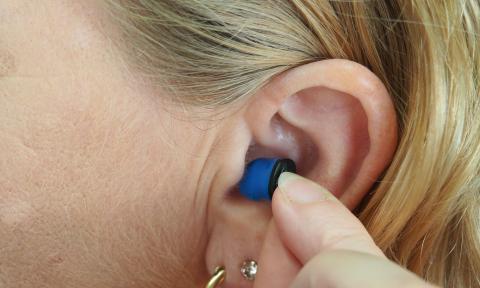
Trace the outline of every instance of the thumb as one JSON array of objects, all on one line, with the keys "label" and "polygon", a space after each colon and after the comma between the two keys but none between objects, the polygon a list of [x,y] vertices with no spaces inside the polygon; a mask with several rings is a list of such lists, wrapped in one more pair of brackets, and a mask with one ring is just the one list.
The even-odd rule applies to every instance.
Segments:
[{"label": "thumb", "polygon": [[280,176],[277,189],[274,195],[272,204],[274,219],[281,239],[284,244],[297,258],[302,264],[306,264],[311,258],[320,253],[332,250],[349,250],[385,257],[383,253],[374,242],[361,222],[334,196],[328,191],[314,182],[292,173],[285,172]]}]

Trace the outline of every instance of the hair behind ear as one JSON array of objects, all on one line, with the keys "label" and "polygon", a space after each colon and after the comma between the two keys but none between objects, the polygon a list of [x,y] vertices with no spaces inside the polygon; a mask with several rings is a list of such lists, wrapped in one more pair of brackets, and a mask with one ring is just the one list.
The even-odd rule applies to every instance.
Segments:
[{"label": "hair behind ear", "polygon": [[[404,45],[417,44],[408,48],[409,56],[402,65],[408,74],[404,81],[393,93],[406,93],[401,97],[397,97],[397,107],[402,123],[400,141],[394,160],[360,213],[360,217],[381,248],[385,250],[388,256],[430,281],[446,287],[471,287],[480,285],[478,277],[480,270],[479,208],[480,199],[478,178],[480,169],[480,121],[476,120],[479,109],[478,95],[479,87],[475,76],[480,67],[479,57],[471,49],[475,33],[479,33],[478,17],[480,6],[476,1],[465,1],[465,6],[454,4],[434,7],[423,1],[415,1],[410,5],[404,5],[402,17],[430,25],[401,25],[406,38]],[[387,74],[390,85],[400,84],[393,75]],[[449,30],[456,26],[465,27],[467,31]],[[405,112],[400,101],[405,101]],[[450,22],[454,17],[456,24]],[[397,69],[391,65],[388,69]]]}]

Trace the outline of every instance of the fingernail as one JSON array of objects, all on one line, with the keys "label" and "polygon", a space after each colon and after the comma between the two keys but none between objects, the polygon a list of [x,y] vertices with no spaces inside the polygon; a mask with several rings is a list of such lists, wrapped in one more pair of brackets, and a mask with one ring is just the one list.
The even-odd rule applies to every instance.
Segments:
[{"label": "fingernail", "polygon": [[333,197],[327,190],[313,182],[296,174],[289,172],[285,172],[280,175],[278,181],[278,185],[281,191],[287,198],[293,202],[301,204],[306,204],[318,201],[322,201],[330,199]]}]

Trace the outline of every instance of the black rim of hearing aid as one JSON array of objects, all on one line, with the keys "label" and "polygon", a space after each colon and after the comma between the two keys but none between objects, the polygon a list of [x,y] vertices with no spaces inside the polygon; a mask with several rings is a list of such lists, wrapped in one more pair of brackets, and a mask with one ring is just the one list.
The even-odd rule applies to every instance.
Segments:
[{"label": "black rim of hearing aid", "polygon": [[275,164],[270,178],[268,187],[270,198],[272,198],[275,190],[278,185],[278,179],[281,173],[286,172],[291,172],[296,173],[296,166],[294,161],[290,159],[279,159]]}]

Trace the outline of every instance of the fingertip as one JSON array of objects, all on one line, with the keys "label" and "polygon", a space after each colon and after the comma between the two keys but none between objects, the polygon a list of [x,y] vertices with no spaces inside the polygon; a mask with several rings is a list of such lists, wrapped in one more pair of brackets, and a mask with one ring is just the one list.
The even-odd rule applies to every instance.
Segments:
[{"label": "fingertip", "polygon": [[282,172],[278,180],[278,186],[281,187],[286,187],[287,183],[293,180],[300,178],[301,176],[291,172]]},{"label": "fingertip", "polygon": [[331,200],[338,201],[328,190],[314,182],[306,178],[290,173],[285,175],[282,179],[281,185],[279,185],[279,191],[287,197],[290,201],[290,203],[297,204],[309,204],[321,201]]},{"label": "fingertip", "polygon": [[278,187],[272,200],[272,211],[279,233],[280,237],[285,244],[302,263],[308,262],[311,257],[326,250],[335,249],[347,249],[367,252],[378,255],[382,254],[358,218],[330,193],[320,186],[302,177],[288,177],[282,186]]}]

